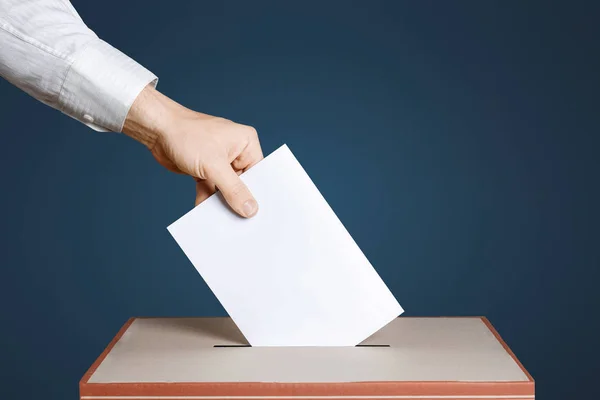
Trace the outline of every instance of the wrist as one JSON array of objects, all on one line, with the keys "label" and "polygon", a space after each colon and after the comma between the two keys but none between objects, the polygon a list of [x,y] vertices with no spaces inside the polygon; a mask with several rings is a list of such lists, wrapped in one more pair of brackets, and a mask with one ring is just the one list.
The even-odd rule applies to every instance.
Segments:
[{"label": "wrist", "polygon": [[177,115],[185,114],[188,110],[159,92],[153,86],[148,85],[140,93],[132,105],[125,121],[122,132],[137,141],[143,144],[151,150],[157,142],[166,136],[173,128],[177,119]]}]

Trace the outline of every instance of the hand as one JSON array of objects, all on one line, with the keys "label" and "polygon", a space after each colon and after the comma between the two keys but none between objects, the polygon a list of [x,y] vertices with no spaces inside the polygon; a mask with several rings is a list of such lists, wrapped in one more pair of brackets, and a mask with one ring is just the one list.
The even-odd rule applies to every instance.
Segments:
[{"label": "hand", "polygon": [[219,189],[232,209],[243,217],[252,217],[258,212],[258,204],[246,186],[239,177],[241,173],[249,169],[261,160],[263,156],[256,130],[249,126],[238,124],[228,120],[192,111],[180,105],[161,94],[149,85],[140,94],[132,105],[123,128],[123,132],[146,145],[159,163],[171,171],[192,176],[196,181],[196,206]]}]

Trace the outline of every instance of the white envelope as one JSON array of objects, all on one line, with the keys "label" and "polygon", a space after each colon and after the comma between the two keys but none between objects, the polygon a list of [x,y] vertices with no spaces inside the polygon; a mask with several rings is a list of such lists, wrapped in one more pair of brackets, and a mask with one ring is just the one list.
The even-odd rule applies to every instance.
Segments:
[{"label": "white envelope", "polygon": [[259,203],[259,213],[251,219],[241,218],[229,209],[219,193],[209,198],[168,227],[169,231],[252,346],[355,346],[403,313],[402,308],[352,238],[289,149],[285,144],[241,176]]}]

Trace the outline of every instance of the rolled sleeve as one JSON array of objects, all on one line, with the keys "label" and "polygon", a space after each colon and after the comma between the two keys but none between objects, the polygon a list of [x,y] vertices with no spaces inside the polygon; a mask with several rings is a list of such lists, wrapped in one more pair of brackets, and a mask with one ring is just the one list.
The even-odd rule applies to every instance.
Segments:
[{"label": "rolled sleeve", "polygon": [[117,49],[100,39],[96,39],[89,42],[73,56],[73,62],[68,70],[58,97],[59,107],[62,112],[78,120],[93,129],[99,131],[121,132],[127,115],[132,104],[141,91],[149,84],[156,86],[158,79],[153,73]]}]

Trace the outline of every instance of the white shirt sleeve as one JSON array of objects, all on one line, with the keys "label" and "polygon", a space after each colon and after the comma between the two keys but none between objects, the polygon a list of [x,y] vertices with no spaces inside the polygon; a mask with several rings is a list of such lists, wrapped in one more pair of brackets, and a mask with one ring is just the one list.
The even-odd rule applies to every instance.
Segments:
[{"label": "white shirt sleeve", "polygon": [[87,27],[68,0],[0,0],[0,75],[13,84],[40,101],[74,118],[98,131],[121,132],[125,120],[131,106],[138,94],[149,84],[156,85],[158,78],[145,68],[101,39]]}]

